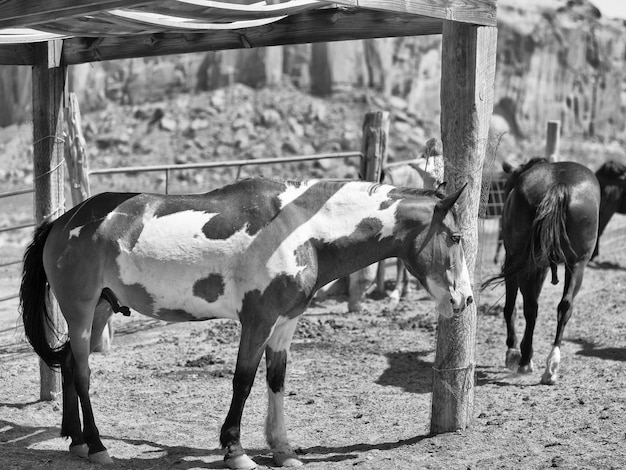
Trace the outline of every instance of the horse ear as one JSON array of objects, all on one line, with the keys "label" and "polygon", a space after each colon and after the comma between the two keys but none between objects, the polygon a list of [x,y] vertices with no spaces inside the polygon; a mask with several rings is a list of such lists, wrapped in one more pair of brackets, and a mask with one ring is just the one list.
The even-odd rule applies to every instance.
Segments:
[{"label": "horse ear", "polygon": [[445,214],[450,210],[457,201],[461,194],[467,186],[467,182],[463,187],[451,195],[446,197],[438,202],[435,208],[435,211]]},{"label": "horse ear", "polygon": [[513,170],[513,166],[509,163],[507,161],[503,161],[502,166],[504,172],[508,174],[510,174]]}]

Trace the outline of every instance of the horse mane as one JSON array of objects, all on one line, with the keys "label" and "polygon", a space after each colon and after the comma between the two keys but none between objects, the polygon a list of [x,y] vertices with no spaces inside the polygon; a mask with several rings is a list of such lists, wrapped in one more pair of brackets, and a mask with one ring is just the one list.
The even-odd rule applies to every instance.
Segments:
[{"label": "horse mane", "polygon": [[418,196],[418,197],[423,196],[431,197],[432,196],[436,196],[441,199],[445,197],[445,196],[442,192],[435,189],[414,188],[406,187],[396,187],[397,194],[404,196],[409,196],[413,197]]}]

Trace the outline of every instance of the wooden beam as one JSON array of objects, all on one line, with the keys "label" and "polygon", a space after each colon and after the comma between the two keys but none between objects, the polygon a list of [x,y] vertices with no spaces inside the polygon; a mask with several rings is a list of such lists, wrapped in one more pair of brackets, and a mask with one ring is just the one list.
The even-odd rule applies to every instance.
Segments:
[{"label": "wooden beam", "polygon": [[[64,41],[63,59],[66,65],[106,60],[233,49],[281,45],[390,37],[441,34],[442,28],[442,20],[417,16],[364,10],[351,10],[325,9],[297,14],[275,23],[255,28],[226,31],[214,31],[203,33],[170,33],[92,38],[72,38]],[[33,44],[0,46],[0,65],[33,65]]]},{"label": "wooden beam", "polygon": [[163,3],[163,0],[44,0],[1,0],[0,5],[0,29],[12,27],[26,27],[48,22],[52,19],[56,21],[68,18],[86,15],[95,14],[99,12],[117,8],[129,8],[152,3]]},{"label": "wooden beam", "polygon": [[67,39],[64,54],[66,64],[73,64],[103,60],[185,53],[308,43],[364,39],[382,37],[411,36],[423,34],[440,34],[442,29],[442,22],[435,19],[362,10],[360,11],[318,10],[288,17],[278,22],[255,28],[236,30],[181,34],[170,33],[94,39]]},{"label": "wooden beam", "polygon": [[[62,115],[63,99],[67,73],[67,68],[61,63],[62,41],[52,41],[37,44],[34,48],[36,64],[33,68],[32,77],[33,137],[34,200],[35,220],[37,224],[55,219],[64,212],[64,150],[62,134]],[[59,371],[53,371],[40,360],[40,399],[45,400],[54,400],[61,394],[61,379]],[[55,301],[51,301],[48,307],[52,322],[58,331],[63,331],[64,320]],[[59,339],[52,331],[48,331],[48,341],[55,346]]]},{"label": "wooden beam", "polygon": [[[441,97],[441,124],[445,173],[448,191],[452,192],[467,184],[465,191],[460,200],[457,212],[467,264],[475,291],[474,274],[478,250],[478,216],[482,183],[482,173],[488,135],[489,124],[493,108],[497,31],[496,27],[482,27],[446,21],[443,29]],[[472,421],[474,394],[476,316],[476,301],[463,314],[449,319],[439,318],[433,386],[431,433],[448,432],[466,428]]]},{"label": "wooden beam", "polygon": [[338,0],[334,3],[355,7],[424,16],[459,22],[490,26],[496,26],[497,14],[497,0],[466,0],[462,1],[438,0]]}]

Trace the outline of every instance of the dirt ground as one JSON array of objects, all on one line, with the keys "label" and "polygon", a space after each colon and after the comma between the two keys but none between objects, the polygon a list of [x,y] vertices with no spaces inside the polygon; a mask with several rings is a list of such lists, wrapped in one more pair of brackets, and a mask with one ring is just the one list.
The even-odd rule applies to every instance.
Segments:
[{"label": "dirt ground", "polygon": [[[553,387],[538,384],[555,331],[556,308],[563,287],[545,284],[534,342],[537,371],[524,377],[505,369],[505,327],[502,317],[503,287],[478,294],[478,329],[476,341],[476,382],[473,420],[470,429],[434,436],[429,435],[432,374],[437,327],[433,303],[422,290],[415,290],[394,313],[387,308],[387,299],[367,298],[363,314],[348,314],[346,299],[336,297],[314,305],[300,322],[292,347],[288,368],[286,410],[288,434],[308,470],[333,469],[541,469],[553,467],[569,469],[626,469],[626,314],[623,307],[626,296],[626,252],[605,247],[605,254],[588,268],[573,317],[565,331],[560,382]],[[201,469],[224,468],[217,435],[229,405],[239,326],[229,321],[171,324],[134,315],[114,318],[117,331],[110,353],[92,355],[92,395],[98,427],[118,469]],[[59,403],[39,401],[38,361],[24,340],[17,312],[17,300],[0,303],[0,469],[90,469],[98,467],[67,452],[67,442],[59,437],[61,416]],[[273,466],[263,436],[266,397],[263,364],[244,413],[241,441],[261,469]],[[494,270],[491,249],[483,251],[479,278]],[[520,330],[525,321],[518,319]]]}]

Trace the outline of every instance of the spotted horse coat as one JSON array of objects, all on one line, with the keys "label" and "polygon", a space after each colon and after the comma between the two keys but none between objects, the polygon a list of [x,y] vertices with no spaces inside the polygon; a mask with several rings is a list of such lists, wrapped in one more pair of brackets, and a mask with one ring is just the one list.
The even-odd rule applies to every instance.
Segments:
[{"label": "spotted horse coat", "polygon": [[[240,421],[260,360],[265,352],[269,401],[265,433],[278,465],[302,464],[288,442],[283,413],[284,384],[288,351],[298,318],[306,309],[317,289],[332,281],[387,257],[399,257],[435,298],[439,313],[448,317],[462,312],[473,298],[453,206],[461,192],[445,197],[433,191],[413,190],[361,182],[312,181],[284,182],[262,179],[247,179],[201,195],[166,195],[127,193],[103,193],[86,200],[54,221],[39,227],[25,255],[20,300],[26,335],[36,351],[50,367],[60,367],[63,377],[63,408],[62,435],[71,438],[70,451],[100,463],[113,462],[99,437],[89,394],[89,356],[113,310],[131,309],[154,318],[170,321],[199,321],[225,317],[242,323],[231,405],[219,436],[230,468],[254,468],[255,462],[246,455],[240,443]],[[45,302],[49,285],[68,324],[69,342],[57,348],[48,345],[45,325],[49,320]],[[79,403],[82,410],[84,430],[79,417]]]}]

